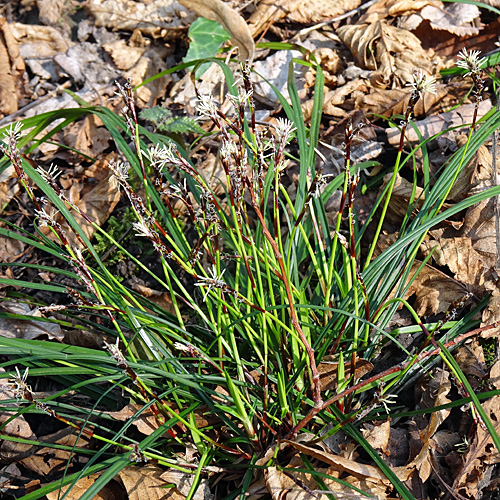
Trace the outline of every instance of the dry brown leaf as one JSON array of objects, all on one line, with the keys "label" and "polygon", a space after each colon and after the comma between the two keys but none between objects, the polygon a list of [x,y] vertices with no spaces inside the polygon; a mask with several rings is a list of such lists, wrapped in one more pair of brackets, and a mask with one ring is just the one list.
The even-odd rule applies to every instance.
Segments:
[{"label": "dry brown leaf", "polygon": [[378,451],[385,453],[388,447],[389,443],[391,427],[390,424],[390,419],[378,425],[366,424],[361,431],[364,437],[371,446]]},{"label": "dry brown leaf", "polygon": [[5,235],[0,235],[0,262],[12,262],[16,261],[25,250],[25,244],[21,241],[14,238],[3,236]]},{"label": "dry brown leaf", "polygon": [[[329,88],[336,87],[338,83],[338,80],[336,75],[344,69],[344,65],[337,51],[328,47],[321,47],[313,50],[312,52],[321,66],[325,80],[325,86]],[[307,87],[313,87],[315,83],[316,72],[313,66],[307,70],[304,76]]]},{"label": "dry brown leaf", "polygon": [[[325,356],[318,366],[318,370],[320,377],[321,391],[333,390],[337,387],[338,381],[338,362],[330,361],[328,360],[329,356]],[[373,369],[373,365],[368,361],[363,359],[359,359],[356,364],[355,379],[358,380]],[[351,376],[351,365],[346,362],[345,369],[345,376],[346,380]]]},{"label": "dry brown leaf", "polygon": [[155,290],[145,285],[144,281],[134,276],[130,280],[130,287],[135,291],[139,293],[150,300],[154,303],[159,306],[164,310],[172,314],[175,314],[175,310],[170,293],[162,291]]},{"label": "dry brown leaf", "polygon": [[0,215],[12,199],[19,191],[19,185],[17,181],[17,175],[15,169],[13,165],[8,165],[0,174]]},{"label": "dry brown leaf", "polygon": [[461,3],[454,3],[445,5],[434,3],[425,6],[418,14],[414,14],[400,24],[401,28],[412,30],[417,28],[422,21],[428,21],[432,29],[446,31],[454,35],[462,37],[476,35],[480,32],[480,28],[471,25],[480,15],[480,11],[476,5]]},{"label": "dry brown leaf", "polygon": [[123,70],[128,70],[132,68],[146,51],[148,47],[142,46],[137,47],[135,46],[130,46],[123,38],[115,41],[103,44],[103,49],[110,55],[118,69]]},{"label": "dry brown leaf", "polygon": [[[188,495],[194,480],[194,474],[188,474],[172,469],[164,473],[159,477],[168,484],[171,483],[176,485],[175,490],[186,498]],[[209,485],[207,479],[201,479],[195,494],[191,498],[194,500],[213,500],[214,496],[210,491]]]},{"label": "dry brown leaf", "polygon": [[455,237],[441,238],[437,241],[433,240],[422,243],[422,248],[425,253],[429,252],[432,248],[436,248],[433,253],[433,257],[436,263],[441,266],[447,266],[453,274],[455,279],[466,285],[467,289],[479,296],[483,295],[484,287],[487,277],[487,268],[484,263],[484,258],[473,248],[471,239],[467,236]]},{"label": "dry brown leaf", "polygon": [[194,12],[201,17],[218,22],[227,32],[231,37],[232,43],[239,48],[238,58],[243,62],[253,60],[255,47],[252,35],[246,22],[240,14],[220,0],[177,0],[183,5]]},{"label": "dry brown leaf", "polygon": [[64,7],[66,3],[66,0],[37,0],[37,5],[39,13],[39,18],[41,23],[48,25],[53,25],[57,24],[60,19],[63,12]]},{"label": "dry brown leaf", "polygon": [[[365,94],[360,94],[356,102],[356,109],[360,109],[366,113],[372,113],[382,115],[387,117],[391,117],[397,114],[404,114],[409,102],[410,94],[407,89],[384,89],[372,88]],[[442,101],[448,94],[448,89],[443,85],[437,85],[436,94],[425,93],[422,99],[419,99],[414,109],[414,117],[427,116],[434,106]]]},{"label": "dry brown leaf", "polygon": [[24,61],[20,53],[16,39],[13,35],[5,18],[0,17],[0,68],[2,68],[0,72],[0,113],[7,115],[11,114],[18,109],[18,101],[21,96],[21,92],[25,67]]},{"label": "dry brown leaf", "polygon": [[49,58],[60,52],[65,52],[69,49],[71,42],[63,37],[58,30],[50,26],[32,25],[27,25],[19,23],[13,23],[10,27],[13,35],[16,39],[20,47],[21,55],[25,58]]},{"label": "dry brown leaf", "polygon": [[390,482],[378,467],[360,463],[354,461],[309,445],[296,441],[283,439],[282,442],[293,447],[299,452],[318,459],[331,465],[336,471],[347,473],[361,479],[376,483],[381,482],[388,485]]},{"label": "dry brown leaf", "polygon": [[485,361],[483,348],[476,339],[475,339],[470,342],[457,348],[453,355],[457,363],[464,374],[468,376],[469,381],[474,390],[478,389],[479,385],[488,374],[488,372]]},{"label": "dry brown leaf", "polygon": [[95,18],[96,27],[103,26],[115,30],[127,30],[132,31],[137,29],[156,38],[170,37],[177,36],[179,28],[186,28],[195,20],[196,16],[175,0],[156,0],[152,2],[138,2],[131,0],[122,0],[118,2],[114,0],[90,0],[84,3],[85,10]]},{"label": "dry brown leaf", "polygon": [[[390,223],[400,224],[407,212],[411,199],[412,201],[413,184],[408,181],[404,178],[397,174],[387,211],[386,220]],[[413,200],[414,211],[418,211],[424,201],[424,190],[416,185]],[[384,176],[382,185],[379,190],[381,194],[390,181],[393,174],[391,173]]]},{"label": "dry brown leaf", "polygon": [[373,86],[380,88],[399,88],[412,81],[414,68],[420,68],[424,73],[433,74],[434,70],[433,55],[431,51],[427,52],[422,49],[420,40],[414,35],[408,31],[399,29],[377,20],[374,24],[362,25],[347,25],[337,29],[337,34],[349,49],[360,65],[364,68],[374,70],[370,79]]},{"label": "dry brown leaf", "polygon": [[15,314],[33,317],[33,320],[23,320],[8,318],[0,318],[0,336],[11,338],[34,339],[42,335],[47,335],[49,339],[55,339],[62,340],[64,335],[58,323],[44,322],[35,319],[42,317],[38,307],[31,310],[29,305],[24,303],[10,302],[4,302],[1,307],[7,312],[11,314]]},{"label": "dry brown leaf", "polygon": [[251,16],[248,21],[249,28],[253,36],[256,36],[266,29],[274,23],[278,22],[283,18],[289,15],[303,4],[305,0],[260,0],[256,9]]},{"label": "dry brown leaf", "polygon": [[[66,145],[79,151],[93,158],[99,157],[109,146],[111,135],[95,115],[87,115],[84,119],[74,123],[64,129],[64,138]],[[70,184],[74,181],[73,177]]]},{"label": "dry brown leaf", "polygon": [[[138,86],[145,80],[167,69],[165,61],[168,54],[166,46],[162,51],[156,47],[148,50],[138,61],[132,68],[125,72],[123,76],[131,81],[132,86]],[[172,80],[172,75],[165,75],[137,88],[135,92],[137,106],[141,108],[154,106],[159,98],[164,96],[168,85]]]},{"label": "dry brown leaf", "polygon": [[176,488],[164,488],[167,484],[165,480],[161,478],[164,470],[156,466],[149,465],[140,467],[133,466],[127,467],[121,471],[118,475],[122,482],[128,495],[128,500],[185,500],[185,496],[178,492]]},{"label": "dry brown leaf", "polygon": [[304,0],[291,10],[286,19],[298,23],[305,24],[318,23],[327,21],[335,18],[351,10],[355,9],[361,4],[361,0]]},{"label": "dry brown leaf", "polygon": [[420,11],[424,7],[429,4],[438,3],[431,0],[382,0],[375,3],[368,8],[364,15],[360,18],[359,23],[373,23],[377,21],[382,20],[388,17],[399,17]]},{"label": "dry brown leaf", "polygon": [[137,412],[142,409],[142,406],[138,404],[129,404],[119,411],[112,412],[108,412],[108,415],[117,420],[122,421],[126,421],[133,417],[134,417],[133,425],[142,433],[146,435],[151,435],[154,431],[158,429],[159,425],[158,421],[153,413],[150,409],[143,411],[140,415],[136,417]]},{"label": "dry brown leaf", "polygon": [[[4,411],[0,413],[0,424],[3,434],[15,438],[37,440],[36,436],[32,431],[30,426],[22,415],[17,416],[3,427],[6,421],[12,417],[13,413]],[[19,443],[2,439],[0,442],[0,461],[3,463],[10,463],[17,462],[23,458],[30,455],[35,446],[25,443]],[[0,381],[0,401],[9,399],[14,401],[15,397],[14,392],[9,384],[7,379],[3,378]],[[5,374],[5,369],[0,366],[0,372]]]},{"label": "dry brown leaf", "polygon": [[[100,159],[93,164],[92,169],[87,169],[86,174],[86,180],[93,175],[97,175],[97,183],[81,197],[84,184],[73,179],[69,179],[70,190],[65,194],[71,202],[77,206],[97,225],[102,226],[109,217],[116,206],[120,199],[120,191],[116,180],[106,167],[107,159]],[[81,244],[73,231],[68,224],[59,213],[53,214],[56,220],[61,226],[64,233],[72,245],[81,248]],[[95,231],[94,227],[81,216],[77,212],[73,211],[73,215],[78,225],[80,226],[87,238],[91,239]],[[58,241],[56,237],[48,227],[42,227],[41,231],[53,240]],[[61,185],[65,180],[61,179]]]},{"label": "dry brown leaf", "polygon": [[[355,102],[363,97],[368,91],[368,87],[365,80],[358,78],[335,89],[325,93],[323,101],[323,113],[338,118],[344,118],[348,116],[349,112],[353,110],[355,106]],[[302,110],[305,122],[310,120],[315,100],[311,98],[302,104]]]},{"label": "dry brown leaf", "polygon": [[[446,312],[451,304],[462,297],[466,291],[465,287],[442,272],[435,268],[427,264],[422,269],[411,285],[407,293],[406,298],[411,297],[414,293],[416,297],[415,309],[420,318],[439,313]],[[415,261],[410,272],[408,280],[410,280],[418,269],[421,264],[419,261]]]},{"label": "dry brown leaf", "polygon": [[[134,417],[133,425],[142,433],[146,435],[151,435],[159,426],[158,420],[150,409],[143,411],[140,415],[136,417],[137,412],[142,409],[142,406],[137,404],[129,404],[119,411],[115,412],[108,412],[108,415],[117,420],[124,421]],[[196,426],[201,429],[210,425],[219,420],[215,415],[211,415],[206,406],[200,405],[194,413]],[[174,411],[178,411],[175,405],[166,403]]]},{"label": "dry brown leaf", "polygon": [[[431,412],[428,423],[423,429],[416,428],[412,432],[421,448],[420,450],[410,463],[405,466],[395,468],[394,471],[399,478],[404,481],[408,480],[412,475],[414,471],[418,471],[419,477],[423,483],[428,479],[432,471],[431,462],[431,457],[429,451],[431,440],[444,420],[449,416],[451,409],[445,409]],[[432,377],[426,375],[421,382],[424,389],[420,402],[417,406],[417,409],[428,408],[443,405],[452,401],[446,396],[450,393],[451,385],[448,372],[437,369],[435,369]]]},{"label": "dry brown leaf", "polygon": [[[413,126],[417,127],[424,140],[451,127],[464,126],[472,122],[475,104],[462,105],[458,110],[438,114],[425,119],[413,122]],[[400,134],[400,130],[396,127],[386,129],[388,140],[390,144],[397,146],[399,142]],[[489,100],[480,101],[478,112],[478,119],[482,117],[493,107]],[[409,127],[406,132],[406,140],[412,143],[419,142],[419,137],[413,127]]]},{"label": "dry brown leaf", "polygon": [[[67,485],[46,494],[47,500],[59,500],[67,492],[69,493],[64,497],[69,500],[78,500],[89,489],[100,476],[101,474],[97,473],[86,476],[80,479],[74,484]],[[117,496],[112,491],[110,485],[107,485],[92,497],[95,500],[118,500]]]},{"label": "dry brown leaf", "polygon": [[[50,447],[37,447],[28,457],[24,458],[21,462],[24,467],[38,474],[45,476],[56,475],[63,472],[69,463],[68,471],[76,466],[80,466],[88,461],[86,457],[67,450]],[[44,436],[39,440],[43,443],[80,448],[87,448],[89,440],[85,435],[79,436],[77,431],[69,426],[51,435]]]},{"label": "dry brown leaf", "polygon": [[[318,491],[318,486],[312,475],[302,472],[290,470],[295,468],[304,470],[305,466],[300,458],[294,456],[287,466],[287,473],[276,467],[267,467],[264,471],[265,485],[273,500],[309,500],[312,498],[319,500],[327,500],[332,497]],[[325,484],[332,493],[338,498],[356,498],[358,494],[353,489],[346,485],[336,482],[334,478],[339,478],[339,472],[333,468],[316,468],[317,471],[332,477],[332,479],[328,478],[322,478]],[[386,486],[380,482],[374,482],[364,478],[360,479],[351,476],[341,477],[346,482],[363,491],[368,495],[378,500],[383,500],[387,499]]]},{"label": "dry brown leaf", "polygon": [[[463,464],[457,475],[453,484],[453,490],[461,494],[473,499],[481,497],[481,491],[490,481],[482,481],[487,470],[495,464],[500,463],[500,456],[488,430],[477,424],[476,433],[463,460]],[[500,423],[499,419],[500,411],[500,396],[495,396],[482,403],[482,407],[490,419],[497,433],[500,433]]]}]

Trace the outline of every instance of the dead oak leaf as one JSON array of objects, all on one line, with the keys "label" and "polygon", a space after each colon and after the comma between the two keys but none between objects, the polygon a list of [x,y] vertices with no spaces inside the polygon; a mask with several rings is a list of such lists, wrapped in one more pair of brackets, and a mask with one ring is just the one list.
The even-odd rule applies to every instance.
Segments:
[{"label": "dead oak leaf", "polygon": [[425,254],[434,249],[433,256],[435,262],[441,266],[447,266],[453,274],[455,279],[463,284],[476,295],[483,295],[487,276],[487,268],[481,255],[473,248],[473,244],[469,236],[462,237],[439,238],[436,242],[436,240],[427,241],[422,244],[422,248]]},{"label": "dead oak leaf", "polygon": [[434,2],[431,0],[382,0],[370,6],[365,13],[359,20],[360,23],[373,23],[377,21],[382,20],[388,17],[399,17],[411,14],[419,11],[426,6]]},{"label": "dead oak leaf", "polygon": [[157,466],[148,465],[142,467],[130,466],[125,468],[119,472],[117,477],[121,480],[130,500],[185,500],[186,496],[182,494],[175,488],[165,488],[168,483],[161,477],[164,472],[164,470]]},{"label": "dead oak leaf", "polygon": [[294,9],[290,11],[287,20],[303,24],[309,24],[327,21],[337,17],[353,9],[355,9],[361,4],[361,0],[304,0]]},{"label": "dead oak leaf", "polygon": [[349,49],[358,62],[363,68],[374,70],[370,79],[373,86],[380,88],[397,88],[413,81],[413,72],[416,67],[420,68],[423,72],[429,74],[433,74],[433,54],[422,49],[420,40],[414,35],[408,31],[391,26],[381,21],[366,25],[347,25],[337,29],[337,34]]},{"label": "dead oak leaf", "polygon": [[400,24],[400,27],[411,30],[415,29],[424,21],[428,21],[432,29],[436,30],[447,31],[452,34],[460,37],[476,35],[480,32],[480,28],[472,25],[473,22],[480,17],[480,11],[476,5],[462,4],[458,3],[449,5],[444,5],[434,2],[423,7],[420,12],[410,16]]},{"label": "dead oak leaf", "polygon": [[[426,425],[424,424],[422,429],[415,422],[413,426],[414,430],[410,433],[414,436],[415,445],[421,448],[414,456],[410,463],[404,466],[395,468],[394,471],[400,480],[406,481],[417,471],[422,482],[426,482],[432,471],[430,448],[432,444],[432,439],[443,422],[449,416],[451,410],[450,408],[432,412]],[[421,380],[421,385],[424,389],[421,395],[421,399],[417,406],[417,409],[434,407],[446,404],[452,401],[448,397],[451,387],[451,383],[448,372],[437,369],[434,372],[433,377],[425,376]]]},{"label": "dead oak leaf", "polygon": [[8,23],[5,18],[0,17],[0,67],[3,69],[0,72],[0,113],[8,115],[14,112],[18,109],[18,100],[21,96],[21,92],[23,81],[23,77],[25,70],[25,64],[20,52],[17,42],[10,29]]},{"label": "dead oak leaf", "polygon": [[[423,317],[447,311],[452,303],[463,296],[466,290],[464,286],[437,269],[427,264],[420,271],[409,287],[406,297],[411,297],[414,293],[416,297],[415,310],[420,317]],[[411,280],[421,264],[419,261],[415,261],[410,272],[408,280]]]},{"label": "dead oak leaf", "polygon": [[[466,495],[470,498],[480,498],[481,490],[489,483],[482,481],[488,468],[500,462],[500,456],[489,431],[479,424],[476,428],[476,433],[463,460],[463,464],[456,477],[453,486],[453,490]],[[495,396],[481,405],[493,424],[497,433],[500,432],[500,423],[499,419],[500,411],[500,396]]]}]

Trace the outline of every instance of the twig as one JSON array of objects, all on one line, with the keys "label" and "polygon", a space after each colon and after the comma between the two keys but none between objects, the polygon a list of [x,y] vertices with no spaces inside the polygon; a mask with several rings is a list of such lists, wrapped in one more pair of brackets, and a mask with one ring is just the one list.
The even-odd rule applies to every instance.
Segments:
[{"label": "twig", "polygon": [[17,117],[22,116],[26,112],[43,102],[55,96],[59,91],[67,88],[71,86],[71,81],[66,81],[55,89],[51,91],[45,95],[33,101],[21,108],[0,120],[0,126],[13,122]]}]

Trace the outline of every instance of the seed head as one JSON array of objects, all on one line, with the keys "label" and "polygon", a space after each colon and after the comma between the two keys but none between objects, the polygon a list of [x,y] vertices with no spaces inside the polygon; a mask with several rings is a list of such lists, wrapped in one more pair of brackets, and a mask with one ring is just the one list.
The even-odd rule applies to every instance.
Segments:
[{"label": "seed head", "polygon": [[426,93],[436,94],[436,79],[427,75],[420,69],[415,69],[413,73],[413,82],[407,84],[412,90],[412,94],[418,95],[419,98],[422,98],[423,94]]},{"label": "seed head", "polygon": [[198,104],[197,109],[200,115],[207,117],[212,119],[217,117],[217,108],[213,97],[210,93],[206,95],[200,95]]},{"label": "seed head", "polygon": [[479,74],[481,70],[481,66],[486,62],[486,58],[479,58],[481,51],[475,50],[468,52],[466,48],[459,52],[458,56],[458,60],[456,64],[457,67],[467,70],[466,75]]}]

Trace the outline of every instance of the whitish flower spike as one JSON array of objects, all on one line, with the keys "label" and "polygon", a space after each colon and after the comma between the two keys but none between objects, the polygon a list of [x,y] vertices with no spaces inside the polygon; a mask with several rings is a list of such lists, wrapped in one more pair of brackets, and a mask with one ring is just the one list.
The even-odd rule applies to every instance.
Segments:
[{"label": "whitish flower spike", "polygon": [[475,50],[468,52],[466,48],[458,53],[458,60],[456,64],[457,67],[467,70],[467,75],[472,74],[478,74],[481,70],[481,66],[486,62],[487,58],[479,58],[480,52],[481,51]]},{"label": "whitish flower spike", "polygon": [[136,232],[136,236],[146,237],[151,239],[155,239],[156,236],[154,232],[144,221],[139,221],[141,222],[134,222],[132,225]]},{"label": "whitish flower spike", "polygon": [[154,147],[150,147],[147,153],[147,155],[152,163],[156,163],[159,167],[163,167],[167,164],[175,164],[179,162],[177,155],[177,151],[175,147],[171,142],[167,145],[163,145],[157,144]]},{"label": "whitish flower spike", "polygon": [[58,168],[58,167],[53,164],[51,164],[47,170],[46,170],[40,166],[36,168],[37,171],[45,181],[49,183],[54,181],[61,173],[61,172]]},{"label": "whitish flower spike", "polygon": [[205,117],[212,118],[217,116],[217,108],[213,96],[209,94],[205,95],[200,95],[198,104],[197,109],[200,115]]},{"label": "whitish flower spike", "polygon": [[293,125],[293,123],[287,119],[278,118],[275,126],[278,136],[279,141],[283,140],[285,143],[289,141],[291,137],[291,134],[297,129]]},{"label": "whitish flower spike", "polygon": [[129,166],[128,164],[121,161],[110,160],[108,163],[108,167],[120,183],[127,183]]},{"label": "whitish flower spike", "polygon": [[200,277],[197,283],[196,282],[194,286],[207,287],[203,300],[206,301],[207,296],[211,289],[216,288],[220,289],[225,287],[226,283],[222,279],[225,269],[222,272],[218,277],[216,271],[217,269],[213,268],[209,270],[210,277]]},{"label": "whitish flower spike", "polygon": [[419,97],[422,98],[423,94],[427,93],[436,94],[436,79],[427,75],[420,69],[415,69],[413,75],[414,81],[407,84],[412,90],[412,92],[418,94]]},{"label": "whitish flower spike", "polygon": [[54,216],[50,215],[44,208],[39,209],[41,210],[34,210],[35,215],[38,219],[38,223],[40,227],[55,226],[56,224],[54,217]]}]

